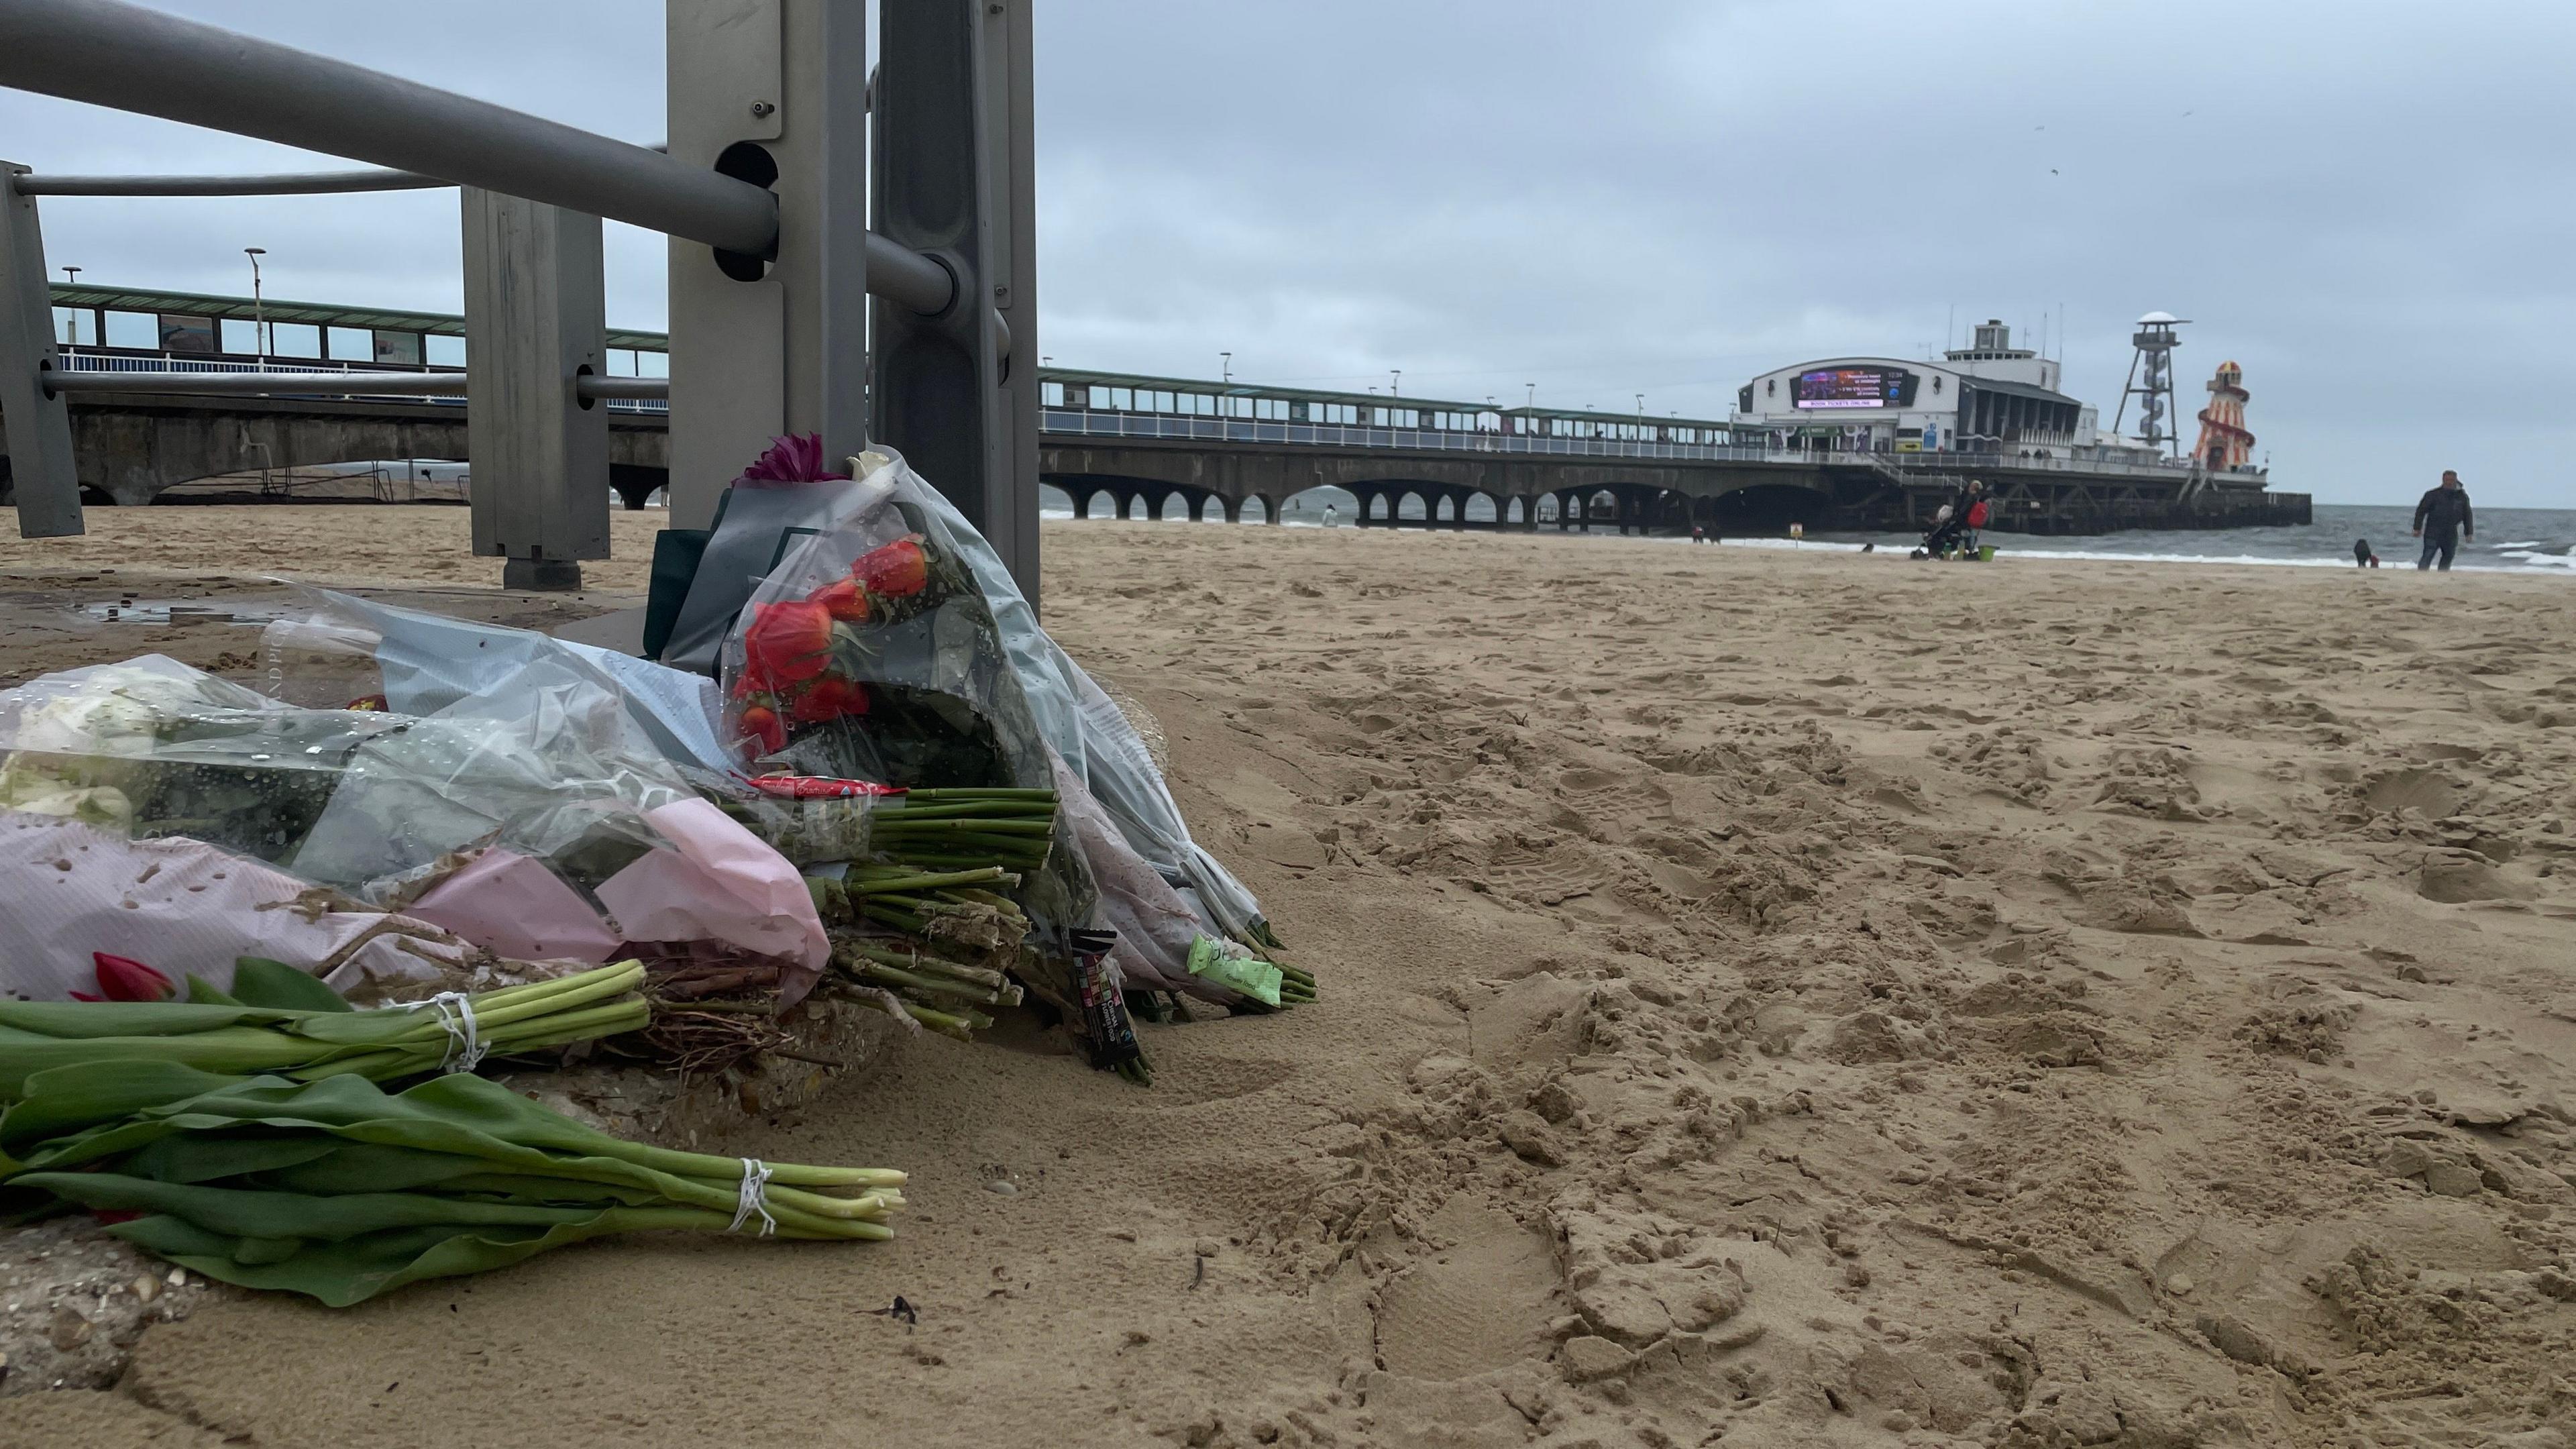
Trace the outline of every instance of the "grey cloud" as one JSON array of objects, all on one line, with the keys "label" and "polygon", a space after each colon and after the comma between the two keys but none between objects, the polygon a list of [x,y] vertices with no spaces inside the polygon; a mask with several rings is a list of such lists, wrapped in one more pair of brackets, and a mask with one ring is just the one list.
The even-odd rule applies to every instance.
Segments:
[{"label": "grey cloud", "polygon": [[[1061,364],[1200,375],[1231,349],[1238,377],[1363,387],[1402,367],[1406,393],[1551,401],[1722,417],[1743,377],[1802,356],[1935,349],[1951,316],[2048,325],[2073,391],[2112,410],[2133,317],[2152,307],[2194,318],[2180,366],[2189,391],[2225,356],[2246,365],[2253,425],[2285,485],[2343,501],[2400,501],[2455,466],[2490,504],[2566,505],[2572,425],[2558,365],[2575,307],[2576,204],[2567,199],[2562,80],[2576,54],[2576,6],[2545,0],[2450,5],[2272,0],[1654,2],[1039,0],[1043,349]],[[661,131],[659,9],[629,0],[353,5],[304,0],[172,1],[167,7],[643,141]],[[240,291],[242,244],[266,244],[280,295],[436,307],[457,305],[453,201],[416,197],[245,202],[48,202],[50,249],[101,280]],[[204,169],[310,164],[278,147],[0,93],[0,151],[50,170]],[[621,228],[610,243],[614,319],[658,325],[662,243]]]}]

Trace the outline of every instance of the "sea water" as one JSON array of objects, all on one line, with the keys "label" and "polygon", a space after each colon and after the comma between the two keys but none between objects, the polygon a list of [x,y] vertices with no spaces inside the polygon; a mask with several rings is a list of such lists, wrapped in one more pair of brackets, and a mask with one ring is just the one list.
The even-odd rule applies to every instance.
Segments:
[{"label": "sea water", "polygon": [[[2412,506],[2318,505],[2310,525],[2209,530],[2135,530],[2103,534],[2042,537],[1989,531],[1982,537],[2001,553],[2019,557],[2354,567],[2354,543],[2366,540],[2384,568],[2413,568],[2421,543],[2409,534]],[[2460,546],[2453,567],[2558,574],[2576,578],[2576,510],[2480,507],[2476,508],[2477,538]],[[1723,539],[1730,546],[1856,551],[1864,544],[1902,556],[1920,541],[1915,533],[1823,531],[1796,542],[1780,535]],[[1325,504],[1333,503],[1340,526],[1352,526],[1357,500],[1335,489],[1317,489],[1291,500],[1283,521],[1287,526],[1323,526]],[[1072,520],[1069,498],[1051,486],[1042,488],[1042,517]],[[1490,519],[1489,503],[1470,504],[1470,521]],[[1406,519],[1419,520],[1418,500],[1407,500]],[[1222,509],[1210,506],[1203,522],[1222,522]],[[1184,517],[1176,500],[1172,516]],[[1556,532],[1551,521],[1541,531]]]},{"label": "sea water", "polygon": [[[2042,537],[1986,531],[1981,538],[2002,552],[2024,557],[2355,567],[2354,544],[2366,540],[2384,568],[2413,568],[2422,546],[2410,533],[2413,507],[2317,504],[2311,525],[2205,530],[2144,529],[2101,534]],[[2477,537],[2460,545],[2453,567],[2561,574],[2576,579],[2576,510],[2476,508]],[[1866,542],[1902,553],[1919,544],[1919,535],[1839,533],[1814,534],[1814,540],[1855,548]]]}]

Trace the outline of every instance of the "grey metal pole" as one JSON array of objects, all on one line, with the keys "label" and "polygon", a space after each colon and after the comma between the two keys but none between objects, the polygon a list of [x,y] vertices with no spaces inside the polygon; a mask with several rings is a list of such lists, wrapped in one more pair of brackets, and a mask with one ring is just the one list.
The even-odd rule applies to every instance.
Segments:
[{"label": "grey metal pole", "polygon": [[358,170],[257,175],[147,175],[125,176],[32,174],[17,178],[16,189],[25,195],[190,197],[221,196],[330,194],[442,188],[456,183],[417,173],[391,170]]},{"label": "grey metal pole", "polygon": [[[1031,96],[1013,61],[1028,54],[1028,0],[915,0],[880,10],[881,63],[873,117],[877,224],[893,242],[928,252],[958,278],[959,304],[931,318],[880,308],[875,319],[874,435],[900,452],[984,533],[1032,601],[1037,588],[1037,370],[1010,367],[1004,349],[1035,355],[1034,230],[1024,216]],[[982,315],[988,304],[1001,308],[1013,339]]]},{"label": "grey metal pole", "polygon": [[[869,195],[868,88],[849,81],[869,74],[866,0],[827,0],[818,14],[822,81],[814,101],[822,109],[813,226],[796,238],[817,249],[819,427],[826,461],[836,468],[868,447],[870,360],[868,289],[880,240],[867,234]],[[943,311],[954,289],[943,269],[887,241],[883,248],[938,273],[935,284]]]},{"label": "grey metal pole", "polygon": [[631,144],[351,64],[116,0],[0,0],[0,85],[137,112],[371,162],[609,217],[758,258],[772,254],[778,234],[777,200],[766,190]]},{"label": "grey metal pole", "polygon": [[[66,405],[41,385],[58,375],[59,355],[53,340],[52,314],[35,199],[0,187],[0,422],[4,422],[20,535],[27,538],[76,535],[83,531],[80,495]],[[0,178],[25,171],[14,163],[0,162]]]},{"label": "grey metal pole", "polygon": [[1005,540],[1003,556],[1033,609],[1040,604],[1040,546],[1041,372],[1030,360],[1038,356],[1037,238],[1035,208],[1034,0],[988,0],[984,18],[987,62],[985,162],[988,188],[996,206],[994,274],[989,292],[997,313],[993,343],[1001,431],[1009,445],[1008,456],[995,462],[995,515],[1011,522],[995,536]]},{"label": "grey metal pole", "polygon": [[253,266],[254,296],[254,341],[258,364],[264,369],[267,360],[268,340],[264,319],[260,256],[264,255],[266,249],[258,247],[245,247],[245,252]]}]

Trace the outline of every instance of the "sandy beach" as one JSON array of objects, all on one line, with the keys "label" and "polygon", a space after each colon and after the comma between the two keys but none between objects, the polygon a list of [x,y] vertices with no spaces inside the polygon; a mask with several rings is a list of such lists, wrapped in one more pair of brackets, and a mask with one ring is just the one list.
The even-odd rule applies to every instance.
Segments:
[{"label": "sandy beach", "polygon": [[[1047,622],[1074,655],[1158,717],[1193,827],[1254,886],[1323,1000],[1284,1014],[1147,1030],[1153,1089],[1095,1074],[1034,1028],[969,1045],[923,1036],[805,1113],[707,1151],[909,1168],[917,1207],[881,1247],[637,1239],[580,1246],[492,1276],[421,1285],[346,1311],[230,1292],[146,1336],[116,1390],[0,1397],[0,1446],[1297,1445],[2525,1445],[2576,1437],[2576,589],[2547,577],[2019,561],[1974,567],[1615,538],[1094,523],[1046,529]],[[95,508],[87,539],[23,544],[0,513],[0,679],[156,650],[214,666],[256,639],[249,629],[72,620],[68,603],[256,593],[265,573],[391,586],[529,624],[631,603],[660,514],[617,514],[619,552],[580,601],[496,597],[498,562],[468,557],[463,509]]]}]

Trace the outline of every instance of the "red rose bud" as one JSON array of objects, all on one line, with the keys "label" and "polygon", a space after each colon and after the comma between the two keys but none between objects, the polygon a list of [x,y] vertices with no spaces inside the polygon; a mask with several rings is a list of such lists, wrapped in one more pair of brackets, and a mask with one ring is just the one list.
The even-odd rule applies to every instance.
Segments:
[{"label": "red rose bud", "polygon": [[820,605],[835,620],[849,622],[865,622],[870,616],[870,603],[867,591],[855,578],[844,577],[824,586],[808,596],[808,602]]},{"label": "red rose bud", "polygon": [[773,680],[790,682],[812,679],[828,666],[832,646],[834,620],[822,605],[804,599],[756,605],[754,620],[745,637],[747,668]]},{"label": "red rose bud", "polygon": [[753,706],[742,711],[737,721],[737,739],[758,743],[763,754],[773,754],[783,749],[786,742],[785,727],[776,712],[767,706]]},{"label": "red rose bud", "polygon": [[143,963],[116,955],[93,952],[95,974],[103,1000],[130,1002],[160,1002],[176,995],[176,986],[166,975]]},{"label": "red rose bud", "polygon": [[889,542],[863,555],[852,564],[852,576],[868,593],[898,598],[911,596],[922,591],[928,580],[928,558],[917,535]]},{"label": "red rose bud", "polygon": [[866,713],[869,701],[864,685],[837,675],[826,674],[816,679],[792,704],[791,715],[798,723],[815,723],[846,716]]}]

